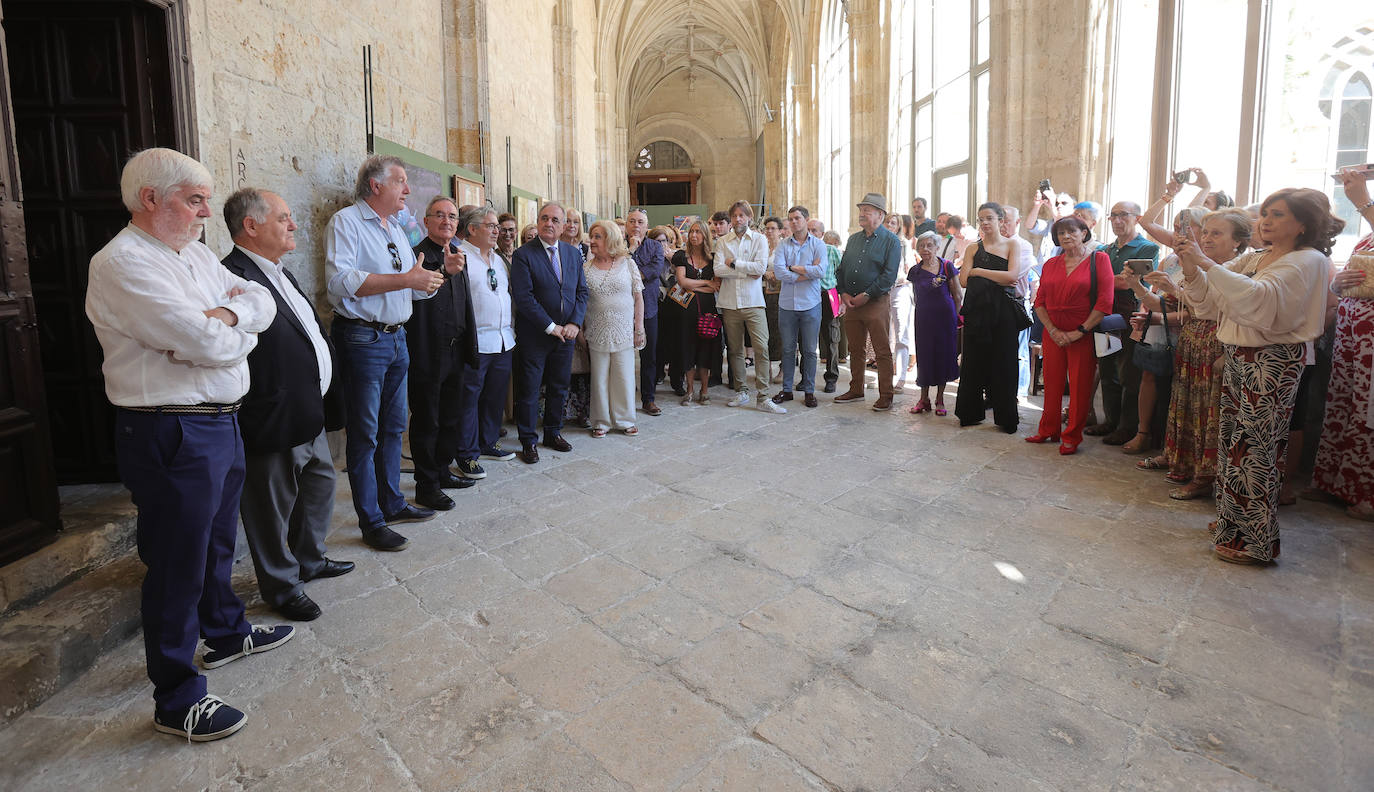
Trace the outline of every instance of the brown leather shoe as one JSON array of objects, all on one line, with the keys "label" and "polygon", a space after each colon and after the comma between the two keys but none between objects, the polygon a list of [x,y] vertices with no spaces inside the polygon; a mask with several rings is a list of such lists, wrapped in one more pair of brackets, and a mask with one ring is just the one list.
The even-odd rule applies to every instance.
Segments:
[{"label": "brown leather shoe", "polygon": [[570,452],[572,448],[571,444],[560,435],[556,435],[548,437],[543,441],[543,445],[553,450],[561,452]]},{"label": "brown leather shoe", "polygon": [[772,398],[773,403],[778,404],[793,400],[794,396],[792,391],[781,391]]},{"label": "brown leather shoe", "polygon": [[1104,423],[1100,423],[1087,426],[1084,430],[1084,435],[1095,436],[1103,436],[1115,431],[1115,426]]},{"label": "brown leather shoe", "polygon": [[880,396],[873,404],[871,409],[875,411],[889,411],[892,407],[893,401],[892,397],[886,396]]},{"label": "brown leather shoe", "polygon": [[528,444],[523,446],[518,455],[521,461],[527,464],[535,464],[539,462],[539,454],[536,447],[532,444]]},{"label": "brown leather shoe", "polygon": [[846,403],[864,400],[865,396],[863,392],[848,391],[840,396],[834,397],[833,402],[838,403]]},{"label": "brown leather shoe", "polygon": [[815,408],[818,404],[817,400],[813,393],[805,393],[803,402],[806,408]]}]

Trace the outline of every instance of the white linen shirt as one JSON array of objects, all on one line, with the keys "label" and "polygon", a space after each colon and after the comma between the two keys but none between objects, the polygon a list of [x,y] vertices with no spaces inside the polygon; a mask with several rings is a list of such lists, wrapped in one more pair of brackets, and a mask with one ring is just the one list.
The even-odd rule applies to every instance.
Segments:
[{"label": "white linen shirt", "polygon": [[332,362],[328,347],[319,330],[319,326],[314,308],[307,302],[304,296],[284,275],[282,266],[240,246],[234,246],[249,258],[261,270],[284,300],[304,329],[311,342],[316,357],[320,380],[321,395],[327,393],[332,380]]},{"label": "white linen shirt", "polygon": [[[460,249],[466,254],[467,260],[469,299],[473,308],[477,336],[478,352],[482,354],[494,354],[514,348],[517,342],[513,328],[513,310],[505,261],[493,248],[487,257],[483,257],[479,248],[464,239],[459,244]],[[497,283],[495,291],[490,288],[487,271],[488,267],[494,272]]]},{"label": "white linen shirt", "polygon": [[[713,268],[715,276],[721,280],[721,285],[715,301],[719,308],[734,309],[765,306],[761,277],[769,265],[768,247],[766,238],[759,232],[747,228],[742,236],[736,234],[733,228],[716,242]],[[727,251],[734,256],[734,268],[727,266],[725,261]]]},{"label": "white linen shirt", "polygon": [[[91,259],[85,308],[104,353],[103,371],[107,396],[116,407],[148,407],[210,403],[228,404],[240,400],[249,389],[248,355],[257,344],[257,334],[268,327],[275,316],[275,302],[265,287],[232,275],[207,246],[195,240],[179,252],[130,223]],[[233,328],[203,312],[218,307],[229,308],[238,318]],[[232,298],[227,293],[236,287],[244,292]]]},{"label": "white linen shirt", "polygon": [[1256,273],[1255,267],[1264,251],[1243,254],[1206,272],[1200,271],[1192,281],[1183,281],[1184,296],[1196,317],[1218,321],[1217,338],[1224,344],[1247,347],[1310,342],[1323,334],[1328,288],[1334,274],[1331,260],[1319,251],[1308,248],[1289,252]]},{"label": "white linen shirt", "polygon": [[328,299],[334,311],[347,318],[391,324],[402,324],[410,319],[412,312],[411,301],[434,296],[426,291],[404,289],[361,297],[354,296],[369,274],[397,274],[388,244],[394,244],[401,263],[400,273],[407,272],[417,264],[404,228],[393,216],[383,228],[382,218],[369,204],[360,200],[334,214],[328,222],[325,235],[325,272]]}]

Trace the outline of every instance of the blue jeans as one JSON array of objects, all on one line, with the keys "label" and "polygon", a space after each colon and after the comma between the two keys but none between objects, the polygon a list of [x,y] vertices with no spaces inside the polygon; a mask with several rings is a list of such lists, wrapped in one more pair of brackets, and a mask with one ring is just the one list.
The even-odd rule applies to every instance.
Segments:
[{"label": "blue jeans", "polygon": [[814,385],[817,362],[818,337],[821,319],[821,307],[819,303],[810,309],[799,311],[780,309],[778,313],[779,332],[781,332],[783,389],[790,392],[793,388],[795,363],[798,344],[801,343],[801,376],[800,389],[805,393],[814,393]]},{"label": "blue jeans", "polygon": [[409,360],[404,327],[391,334],[361,325],[336,320],[331,327],[346,404],[346,466],[354,505],[361,528],[365,531],[386,525],[386,515],[398,513],[406,504],[399,486],[402,435],[406,426],[406,389]]}]

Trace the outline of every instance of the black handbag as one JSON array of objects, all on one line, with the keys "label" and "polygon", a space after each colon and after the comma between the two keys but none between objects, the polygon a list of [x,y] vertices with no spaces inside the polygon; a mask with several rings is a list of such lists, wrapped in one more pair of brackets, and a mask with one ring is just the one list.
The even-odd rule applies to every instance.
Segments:
[{"label": "black handbag", "polygon": [[[1169,336],[1169,331],[1167,307],[1161,300],[1162,324],[1164,328],[1165,340],[1163,344],[1153,344],[1142,341],[1136,343],[1133,354],[1133,361],[1140,370],[1149,372],[1157,377],[1168,377],[1172,375],[1175,355],[1173,343]],[[1147,327],[1151,312],[1147,312]]]}]

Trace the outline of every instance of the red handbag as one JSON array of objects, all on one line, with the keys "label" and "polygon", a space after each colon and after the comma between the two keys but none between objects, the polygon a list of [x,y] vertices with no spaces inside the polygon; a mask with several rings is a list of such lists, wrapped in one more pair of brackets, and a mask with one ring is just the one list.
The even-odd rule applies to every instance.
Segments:
[{"label": "red handbag", "polygon": [[703,313],[698,317],[697,328],[697,333],[700,337],[709,339],[719,337],[722,328],[723,322],[720,316],[714,313]]}]

